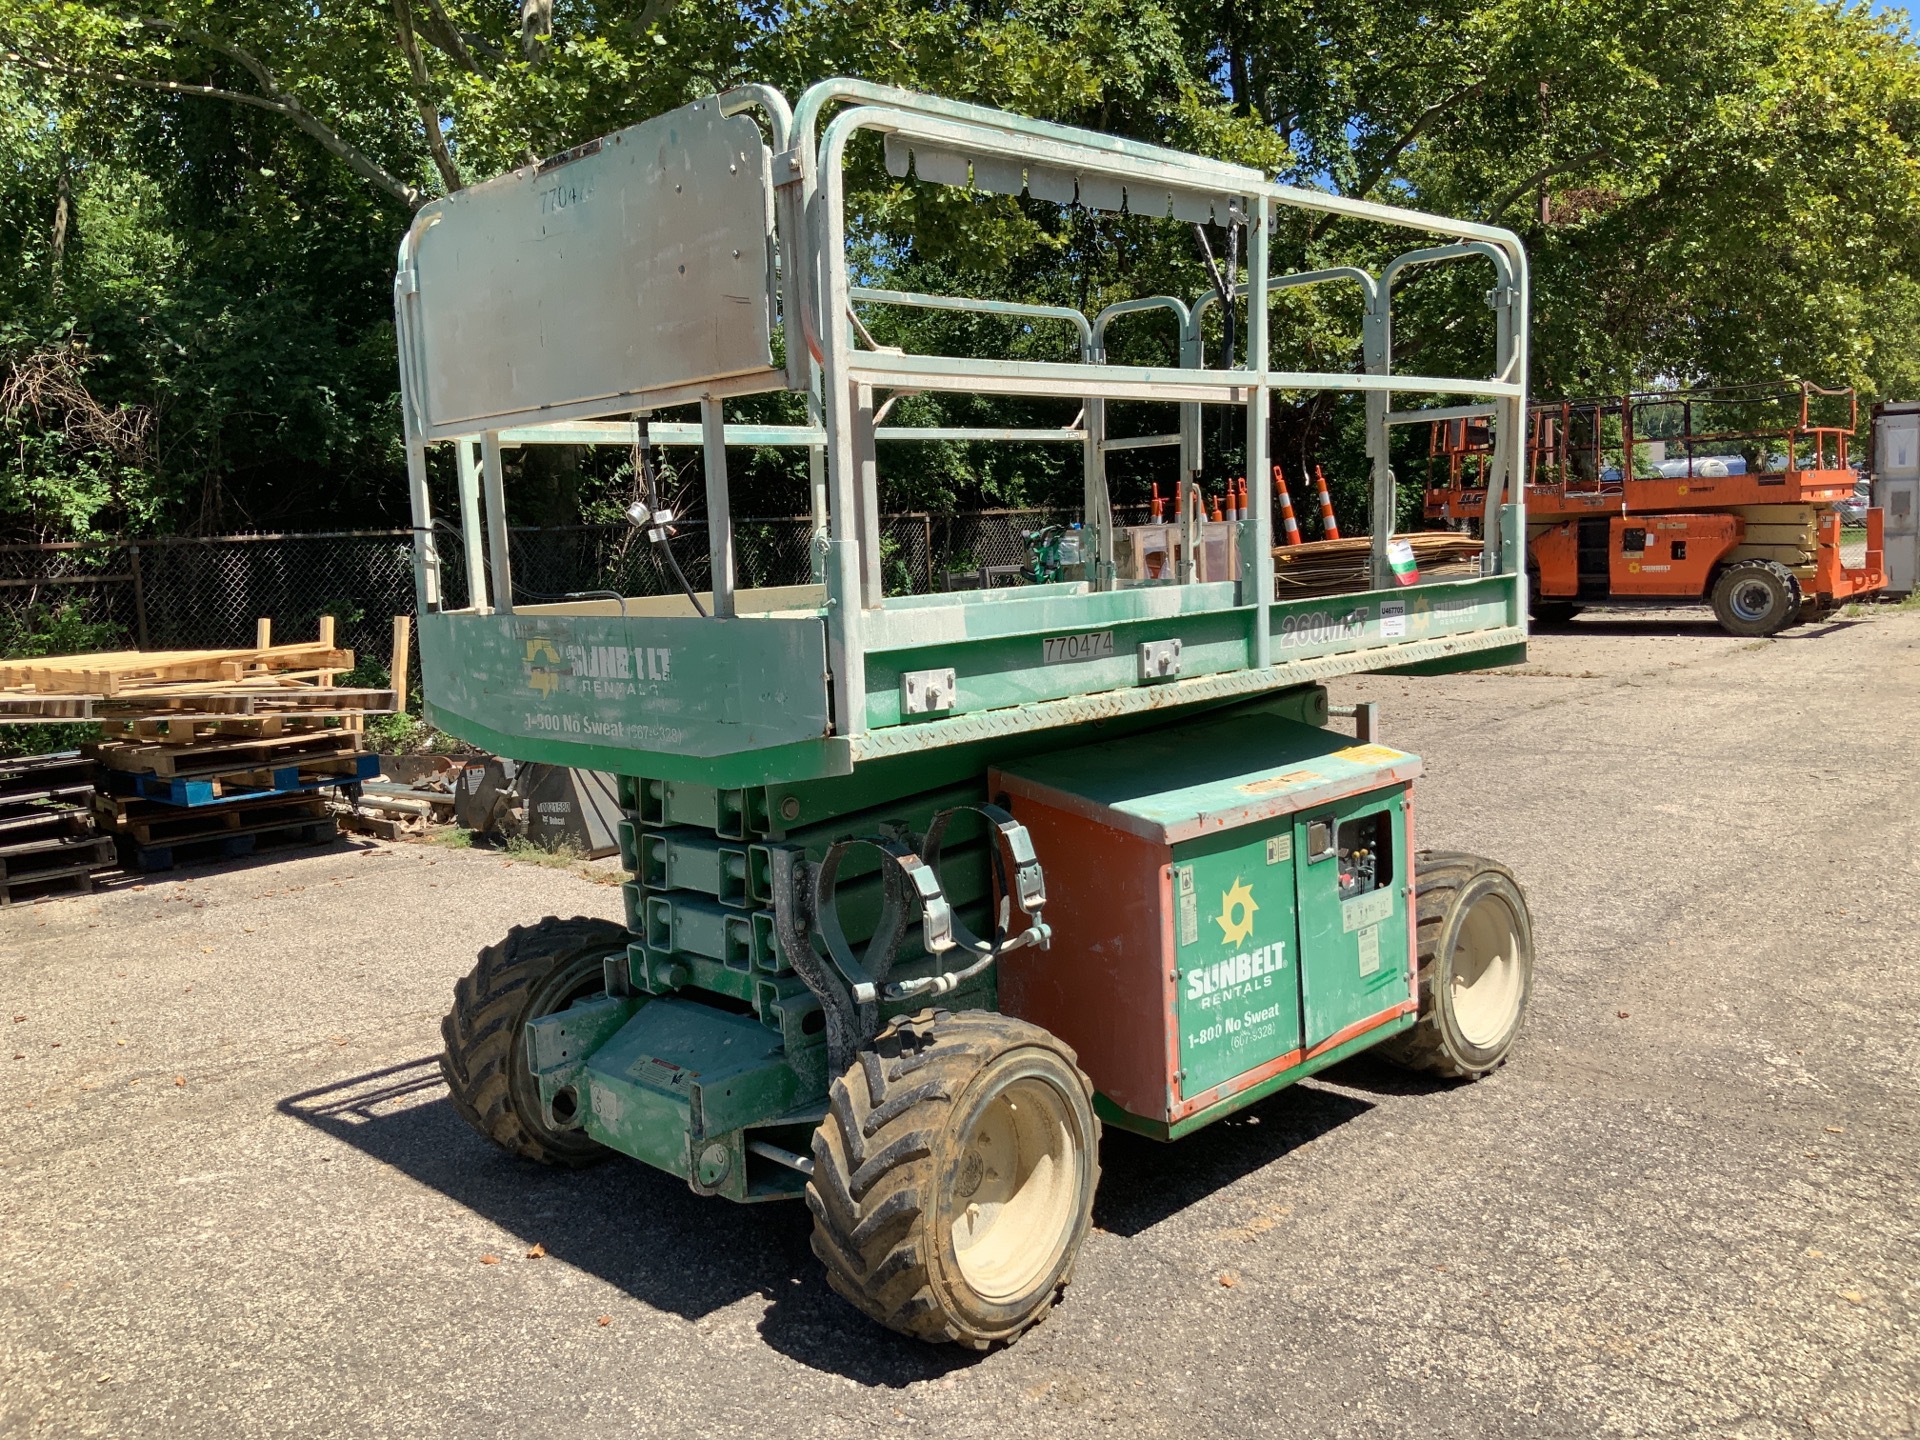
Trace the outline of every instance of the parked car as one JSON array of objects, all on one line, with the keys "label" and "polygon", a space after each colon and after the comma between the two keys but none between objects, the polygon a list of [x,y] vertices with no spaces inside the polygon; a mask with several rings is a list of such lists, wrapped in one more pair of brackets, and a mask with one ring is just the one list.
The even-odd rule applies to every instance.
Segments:
[{"label": "parked car", "polygon": [[1857,480],[1852,494],[1837,503],[1841,513],[1843,527],[1863,527],[1866,523],[1866,513],[1871,505],[1871,482],[1864,476]]}]

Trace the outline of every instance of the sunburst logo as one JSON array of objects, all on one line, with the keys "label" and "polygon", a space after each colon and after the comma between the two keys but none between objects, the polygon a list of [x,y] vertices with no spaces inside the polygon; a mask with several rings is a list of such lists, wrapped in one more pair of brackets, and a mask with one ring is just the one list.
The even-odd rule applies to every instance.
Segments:
[{"label": "sunburst logo", "polygon": [[541,638],[527,640],[525,661],[528,667],[528,681],[530,688],[549,699],[556,687],[560,654],[549,641]]},{"label": "sunburst logo", "polygon": [[1251,936],[1253,928],[1253,916],[1259,908],[1252,896],[1251,889],[1243,879],[1237,877],[1233,887],[1223,893],[1222,910],[1214,921],[1222,928],[1224,945],[1237,946]]}]

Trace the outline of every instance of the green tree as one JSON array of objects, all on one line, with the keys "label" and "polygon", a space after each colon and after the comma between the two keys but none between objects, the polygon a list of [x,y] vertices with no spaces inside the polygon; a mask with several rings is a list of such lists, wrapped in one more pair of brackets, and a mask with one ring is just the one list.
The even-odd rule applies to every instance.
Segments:
[{"label": "green tree", "polygon": [[[1396,0],[1040,0],[952,5],[913,0],[633,0],[399,1],[356,7],[152,0],[134,12],[92,0],[0,0],[0,270],[0,351],[7,369],[0,521],[22,536],[132,528],[394,522],[403,516],[388,288],[394,242],[412,210],[432,198],[748,78],[795,93],[827,74],[852,73],[1245,161],[1298,185],[1509,224],[1528,241],[1535,285],[1533,389],[1547,395],[1797,374],[1879,393],[1920,383],[1907,341],[1920,300],[1915,49],[1891,23],[1820,0],[1451,0],[1425,5]],[[905,284],[1095,307],[1140,292],[1201,293],[1209,274],[1192,235],[1175,227],[899,184],[868,149],[853,157],[864,267]],[[1058,451],[941,445],[901,460],[895,502],[940,508],[1071,496],[1078,480]],[[1488,328],[1474,317],[1485,274],[1463,265],[1419,274],[1396,299],[1396,346],[1403,365],[1436,370],[1485,364]],[[1291,293],[1275,306],[1276,355],[1318,369],[1358,365],[1356,299],[1335,289]],[[1343,484],[1358,479],[1357,406],[1314,399],[1276,416],[1277,452],[1321,459]],[[1285,266],[1380,263],[1406,236],[1286,214],[1274,250]],[[897,344],[1059,353],[1060,337],[948,316],[893,314],[874,321]],[[554,457],[518,491],[542,516],[586,502],[610,508],[625,484],[613,462]],[[747,469],[743,509],[793,509],[800,490],[791,458],[768,455]],[[905,402],[907,416],[1061,421],[1052,409],[963,397]],[[1163,353],[1165,341],[1140,325],[1116,340],[1126,355]],[[67,407],[17,378],[59,376]]]}]

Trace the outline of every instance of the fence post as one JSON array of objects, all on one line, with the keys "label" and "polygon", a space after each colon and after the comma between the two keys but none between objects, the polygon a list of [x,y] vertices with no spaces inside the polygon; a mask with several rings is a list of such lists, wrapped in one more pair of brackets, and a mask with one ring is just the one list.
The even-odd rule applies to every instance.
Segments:
[{"label": "fence post", "polygon": [[129,542],[130,564],[136,625],[136,636],[138,648],[145,650],[150,648],[139,544],[135,541]]},{"label": "fence post", "polygon": [[931,514],[922,514],[921,519],[923,534],[923,554],[926,582],[922,593],[931,594],[934,588],[934,571]]}]

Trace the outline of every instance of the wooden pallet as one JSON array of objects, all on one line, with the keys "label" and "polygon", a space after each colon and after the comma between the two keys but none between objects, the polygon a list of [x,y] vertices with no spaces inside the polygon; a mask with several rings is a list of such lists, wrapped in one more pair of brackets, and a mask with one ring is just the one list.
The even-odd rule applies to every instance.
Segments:
[{"label": "wooden pallet", "polygon": [[17,891],[36,890],[53,882],[68,885],[83,882],[90,891],[93,874],[114,864],[115,846],[110,838],[94,834],[80,836],[72,835],[0,845],[0,907],[13,903]]},{"label": "wooden pallet", "polygon": [[354,652],[335,647],[332,617],[321,617],[318,637],[311,643],[272,645],[270,622],[259,620],[253,648],[180,651],[124,651],[0,661],[0,724],[71,720],[202,719],[242,716],[304,715],[337,717],[350,723],[367,714],[394,712],[400,696],[392,689],[343,689],[333,685],[334,676],[353,667]]},{"label": "wooden pallet", "polygon": [[110,867],[110,860],[107,865],[87,864],[74,866],[64,870],[25,875],[10,881],[0,881],[0,908],[47,898],[63,890],[71,890],[89,894],[100,871]]},{"label": "wooden pallet", "polygon": [[251,827],[309,823],[328,815],[328,802],[316,794],[304,793],[236,799],[213,807],[185,808],[151,800],[103,795],[96,798],[96,813],[101,827],[118,838],[125,837],[142,846],[195,841],[241,832]]},{"label": "wooden pallet", "polygon": [[85,800],[95,786],[95,769],[92,761],[76,751],[0,760],[0,808],[37,802]]},{"label": "wooden pallet", "polygon": [[85,753],[113,770],[168,776],[195,777],[296,766],[309,769],[355,771],[355,764],[335,764],[353,760],[361,750],[362,738],[358,733],[337,729],[259,736],[215,736],[211,741],[177,744],[119,740],[105,741],[85,747]]},{"label": "wooden pallet", "polygon": [[46,839],[94,833],[96,828],[91,807],[66,803],[32,803],[34,804],[0,806],[0,846],[37,839]]},{"label": "wooden pallet", "polygon": [[233,799],[305,792],[328,788],[354,786],[379,773],[379,757],[369,753],[324,758],[313,763],[210,772],[200,776],[160,775],[149,772],[108,771],[108,793],[139,797],[181,807],[213,806]]},{"label": "wooden pallet", "polygon": [[149,872],[176,868],[180,864],[223,860],[246,856],[267,845],[321,845],[338,839],[338,826],[332,814],[319,818],[239,827],[195,839],[180,839],[161,844],[142,844],[130,834],[115,839],[124,868]]},{"label": "wooden pallet", "polygon": [[397,694],[394,690],[236,686],[190,693],[152,692],[120,697],[40,695],[30,692],[0,690],[0,723],[106,722],[163,717],[196,720],[217,720],[245,716],[294,715],[317,718],[352,719],[397,711]]},{"label": "wooden pallet", "polygon": [[0,689],[30,688],[41,695],[72,694],[111,697],[140,690],[165,689],[211,683],[231,684],[270,679],[277,681],[307,680],[329,685],[333,674],[353,668],[353,652],[335,647],[333,618],[321,617],[318,636],[313,642],[273,646],[270,621],[257,622],[256,645],[250,648],[164,651],[125,651],[38,657],[0,662]]},{"label": "wooden pallet", "polygon": [[103,737],[109,741],[174,746],[220,743],[224,739],[273,737],[329,731],[339,733],[345,728],[332,717],[301,712],[277,712],[249,715],[213,716],[163,713],[132,719],[102,721]]}]

